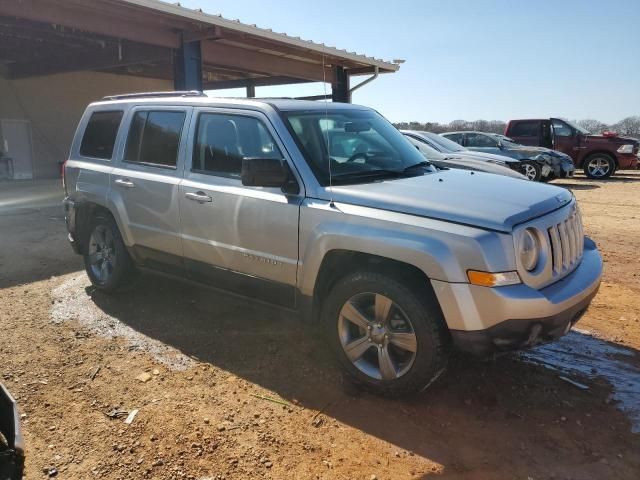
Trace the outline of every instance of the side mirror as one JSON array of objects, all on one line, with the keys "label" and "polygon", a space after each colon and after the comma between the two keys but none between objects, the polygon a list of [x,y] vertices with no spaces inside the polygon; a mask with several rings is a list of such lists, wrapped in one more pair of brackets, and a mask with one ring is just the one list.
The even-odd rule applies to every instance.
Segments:
[{"label": "side mirror", "polygon": [[498,145],[498,148],[502,150],[503,148],[504,150],[504,146],[502,142],[500,141],[499,140],[497,147]]},{"label": "side mirror", "polygon": [[246,157],[242,159],[241,178],[243,186],[268,187],[284,187],[290,178],[288,167],[284,159],[269,158]]}]

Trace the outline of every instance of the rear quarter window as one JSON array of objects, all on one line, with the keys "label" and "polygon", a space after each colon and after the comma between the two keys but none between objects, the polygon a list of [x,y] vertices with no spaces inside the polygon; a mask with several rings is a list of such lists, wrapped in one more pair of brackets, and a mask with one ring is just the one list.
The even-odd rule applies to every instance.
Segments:
[{"label": "rear quarter window", "polygon": [[80,148],[80,156],[89,157],[110,160],[112,157],[118,131],[123,115],[123,111],[101,111],[92,113],[84,132]]},{"label": "rear quarter window", "polygon": [[539,133],[540,127],[540,122],[534,121],[524,121],[522,122],[518,122],[512,125],[508,133],[508,136],[531,137],[537,137]]}]

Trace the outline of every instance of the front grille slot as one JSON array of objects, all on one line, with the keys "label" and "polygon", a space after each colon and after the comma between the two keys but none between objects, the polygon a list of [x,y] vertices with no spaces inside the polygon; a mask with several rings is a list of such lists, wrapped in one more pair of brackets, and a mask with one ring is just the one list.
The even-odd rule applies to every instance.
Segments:
[{"label": "front grille slot", "polygon": [[565,220],[548,228],[548,235],[551,248],[551,254],[553,275],[557,276],[573,269],[582,258],[584,245],[584,236],[582,222],[579,214],[574,213]]}]

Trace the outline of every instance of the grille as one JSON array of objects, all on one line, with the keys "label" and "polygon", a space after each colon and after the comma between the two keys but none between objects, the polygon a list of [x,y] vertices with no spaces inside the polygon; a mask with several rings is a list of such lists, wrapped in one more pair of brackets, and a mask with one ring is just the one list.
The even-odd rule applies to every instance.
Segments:
[{"label": "grille", "polygon": [[583,227],[579,211],[576,209],[570,216],[561,222],[553,225],[547,229],[551,249],[552,269],[554,277],[560,276],[574,269],[582,258],[584,246],[584,234]]}]

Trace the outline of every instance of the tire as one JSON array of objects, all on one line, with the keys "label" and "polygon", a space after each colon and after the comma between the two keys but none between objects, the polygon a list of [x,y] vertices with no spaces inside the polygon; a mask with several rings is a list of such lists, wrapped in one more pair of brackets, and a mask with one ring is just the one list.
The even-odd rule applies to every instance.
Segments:
[{"label": "tire", "polygon": [[[346,276],[331,289],[326,299],[322,320],[327,339],[345,376],[360,387],[378,394],[394,397],[421,391],[435,381],[444,370],[451,350],[449,333],[436,300],[426,293],[388,276],[368,271],[361,271]],[[376,318],[375,311],[378,305],[381,313]],[[381,363],[381,358],[388,360]]]},{"label": "tire", "polygon": [[97,288],[107,292],[114,291],[129,284],[134,277],[135,271],[133,262],[125,246],[116,223],[110,215],[99,213],[92,219],[84,255],[85,270],[92,284]]},{"label": "tire", "polygon": [[542,169],[540,165],[536,162],[532,161],[522,161],[522,167],[523,173],[529,180],[534,181],[540,181],[542,173]]},{"label": "tire", "polygon": [[616,169],[616,165],[614,160],[609,155],[601,153],[597,153],[589,156],[583,161],[583,169],[586,176],[592,179],[605,179],[610,177]]}]

